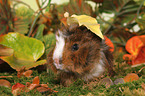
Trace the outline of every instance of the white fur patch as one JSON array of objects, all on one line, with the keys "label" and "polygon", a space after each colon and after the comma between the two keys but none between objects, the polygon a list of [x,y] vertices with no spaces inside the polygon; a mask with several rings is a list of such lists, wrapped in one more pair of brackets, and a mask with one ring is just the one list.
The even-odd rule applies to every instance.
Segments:
[{"label": "white fur patch", "polygon": [[61,57],[62,58],[63,51],[65,43],[65,39],[64,39],[63,35],[62,35],[60,30],[58,30],[59,35],[56,35],[56,44],[53,55],[54,64],[58,70],[59,69],[62,70],[62,68],[63,64],[58,64],[54,61],[57,59],[58,61]]}]

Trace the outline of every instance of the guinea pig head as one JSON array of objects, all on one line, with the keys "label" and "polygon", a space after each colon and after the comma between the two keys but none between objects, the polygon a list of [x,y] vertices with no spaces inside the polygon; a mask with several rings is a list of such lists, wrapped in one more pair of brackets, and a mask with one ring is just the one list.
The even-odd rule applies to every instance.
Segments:
[{"label": "guinea pig head", "polygon": [[58,70],[66,72],[70,72],[81,75],[89,73],[92,71],[92,73],[95,66],[96,68],[96,64],[99,64],[101,57],[101,42],[102,42],[101,38],[100,38],[89,30],[84,26],[78,26],[72,25],[67,28],[63,28],[58,30],[56,34],[56,44],[55,48],[53,52],[53,57],[54,65],[56,68]]}]

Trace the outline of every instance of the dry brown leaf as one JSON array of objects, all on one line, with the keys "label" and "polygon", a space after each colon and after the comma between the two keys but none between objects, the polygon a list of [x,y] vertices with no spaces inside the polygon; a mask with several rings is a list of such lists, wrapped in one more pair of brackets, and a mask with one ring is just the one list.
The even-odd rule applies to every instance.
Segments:
[{"label": "dry brown leaf", "polygon": [[39,77],[37,75],[33,80],[32,84],[39,84],[40,82]]},{"label": "dry brown leaf", "polygon": [[48,85],[46,84],[41,84],[42,87],[47,87],[48,89]]},{"label": "dry brown leaf", "polygon": [[50,93],[54,91],[53,90],[49,88],[43,87],[38,87],[37,90],[38,91],[42,93],[44,92],[48,92],[49,90]]},{"label": "dry brown leaf", "polygon": [[135,80],[138,80],[139,78],[140,77],[136,74],[134,73],[131,73],[127,74],[124,78],[124,82],[131,82]]},{"label": "dry brown leaf", "polygon": [[33,77],[30,75],[34,72],[32,70],[28,70],[26,71],[22,74],[26,77]]},{"label": "dry brown leaf", "polygon": [[2,79],[0,79],[0,86],[11,87],[11,85],[9,81]]},{"label": "dry brown leaf", "polygon": [[12,78],[14,76],[0,76],[0,78]]},{"label": "dry brown leaf", "polygon": [[28,70],[26,71],[25,67],[22,67],[17,73],[17,77],[20,78],[22,76],[29,77],[33,77],[30,75],[34,72],[32,70]]},{"label": "dry brown leaf", "polygon": [[29,92],[29,91],[34,89],[40,86],[40,84],[30,84],[30,86],[26,87],[29,89],[25,92]]},{"label": "dry brown leaf", "polygon": [[17,72],[17,76],[19,79],[22,75],[23,77],[24,70],[25,72],[25,67],[23,67],[18,71]]}]

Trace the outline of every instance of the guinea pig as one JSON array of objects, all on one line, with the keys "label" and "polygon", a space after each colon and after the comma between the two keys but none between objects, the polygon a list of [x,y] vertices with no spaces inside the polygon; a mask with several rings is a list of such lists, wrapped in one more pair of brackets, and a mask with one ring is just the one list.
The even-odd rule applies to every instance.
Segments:
[{"label": "guinea pig", "polygon": [[84,26],[79,26],[76,24],[72,24],[72,25],[65,27],[67,26],[62,26],[56,33],[56,44],[54,49],[48,54],[47,59],[48,64],[51,69],[56,73],[57,73],[61,83],[66,86],[72,83],[74,80],[81,79],[85,81],[89,81],[92,80],[97,77],[101,76],[106,69],[108,69],[108,73],[113,74],[113,58],[112,54],[109,50],[109,48],[105,43],[105,41],[95,34],[88,29]]}]

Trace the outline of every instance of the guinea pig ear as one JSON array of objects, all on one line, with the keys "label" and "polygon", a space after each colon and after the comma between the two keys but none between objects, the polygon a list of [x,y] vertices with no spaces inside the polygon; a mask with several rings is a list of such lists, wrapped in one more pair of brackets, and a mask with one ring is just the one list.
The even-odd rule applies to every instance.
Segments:
[{"label": "guinea pig ear", "polygon": [[70,31],[74,29],[80,25],[77,23],[72,23],[74,24],[70,24],[69,28],[69,32]]},{"label": "guinea pig ear", "polygon": [[67,29],[67,26],[63,23],[60,24],[61,29]]},{"label": "guinea pig ear", "polygon": [[61,24],[59,30],[63,32],[63,34],[67,32],[68,28],[68,26],[62,23]]}]

